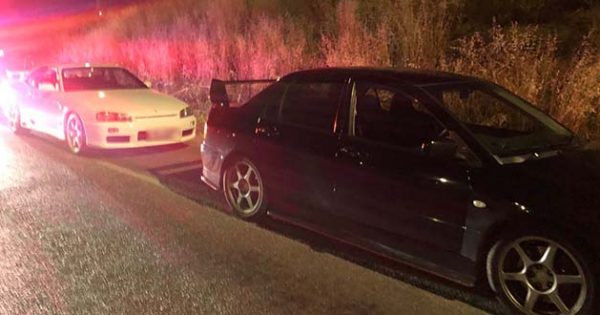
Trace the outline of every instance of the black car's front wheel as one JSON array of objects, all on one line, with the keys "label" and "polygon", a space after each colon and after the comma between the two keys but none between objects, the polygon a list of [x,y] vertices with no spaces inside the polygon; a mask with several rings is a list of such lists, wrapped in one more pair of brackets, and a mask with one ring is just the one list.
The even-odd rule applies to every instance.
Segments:
[{"label": "black car's front wheel", "polygon": [[245,219],[256,219],[262,216],[265,212],[265,190],[263,180],[261,174],[255,164],[246,158],[239,158],[228,164],[224,172],[223,179],[223,189],[226,200],[229,206],[233,211],[236,216]]},{"label": "black car's front wheel", "polygon": [[546,315],[571,314],[591,314],[593,306],[597,303],[595,295],[595,281],[590,258],[570,242],[542,234],[525,235],[509,238],[498,242],[488,258],[488,276],[501,301],[516,312],[523,314],[542,314]]}]

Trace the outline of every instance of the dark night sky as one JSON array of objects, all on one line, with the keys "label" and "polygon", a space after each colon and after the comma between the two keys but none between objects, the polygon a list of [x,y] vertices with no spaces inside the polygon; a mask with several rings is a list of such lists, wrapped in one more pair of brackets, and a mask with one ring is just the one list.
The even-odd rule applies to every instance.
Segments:
[{"label": "dark night sky", "polygon": [[14,23],[18,20],[22,21],[35,18],[62,15],[76,13],[96,9],[97,4],[103,7],[118,5],[136,2],[140,2],[140,0],[0,0],[0,24]]},{"label": "dark night sky", "polygon": [[47,51],[56,46],[56,38],[55,34],[77,29],[80,24],[81,18],[97,17],[96,12],[98,8],[110,13],[111,8],[136,2],[149,1],[149,0],[17,0],[0,0],[0,47],[4,52],[4,56],[0,62],[0,66],[3,64],[18,68],[22,68],[24,64],[28,64],[33,60],[39,60],[47,57]]}]

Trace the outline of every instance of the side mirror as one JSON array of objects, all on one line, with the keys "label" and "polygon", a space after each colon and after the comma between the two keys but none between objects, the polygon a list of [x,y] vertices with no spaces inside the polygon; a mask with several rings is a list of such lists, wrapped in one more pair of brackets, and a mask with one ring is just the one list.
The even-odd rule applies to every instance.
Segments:
[{"label": "side mirror", "polygon": [[144,84],[149,88],[152,88],[152,82],[148,80],[147,80],[145,82],[144,80]]},{"label": "side mirror", "polygon": [[458,146],[454,140],[445,138],[443,139],[434,140],[429,142],[423,143],[421,149],[424,154],[432,158],[441,159],[449,159],[453,158],[456,154]]}]

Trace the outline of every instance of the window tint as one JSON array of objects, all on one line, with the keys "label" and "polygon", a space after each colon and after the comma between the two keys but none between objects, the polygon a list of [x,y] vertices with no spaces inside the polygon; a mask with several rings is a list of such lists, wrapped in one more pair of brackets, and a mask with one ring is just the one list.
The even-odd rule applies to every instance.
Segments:
[{"label": "window tint", "polygon": [[[132,75],[128,72],[124,70],[118,69],[120,70],[115,70],[113,73],[115,82],[119,86],[126,86],[131,87],[136,86],[139,84],[140,80]],[[110,79],[110,75],[107,71],[104,75],[107,79]]]},{"label": "window tint", "polygon": [[147,88],[145,84],[127,70],[121,68],[109,67],[82,67],[80,68],[68,68],[62,70],[63,82],[65,91],[99,90],[104,89],[145,89]]},{"label": "window tint", "polygon": [[426,109],[420,101],[401,89],[360,82],[356,87],[355,130],[355,135],[369,140],[381,142],[391,145],[406,147],[420,147],[423,143],[437,138],[444,128],[438,122]]},{"label": "window tint", "polygon": [[[279,83],[263,82],[242,82],[238,83],[226,83],[225,89],[229,102],[229,108],[240,108],[248,105],[251,107],[258,105],[262,106],[267,104],[266,100],[276,97],[280,101],[281,99],[282,93],[273,91],[278,88]],[[276,96],[272,93],[279,94]]]},{"label": "window tint", "polygon": [[281,120],[287,122],[326,131],[333,132],[333,126],[344,85],[340,83],[320,82],[301,82],[289,84],[286,92],[284,101],[281,110]]},{"label": "window tint", "polygon": [[459,121],[476,137],[478,141],[494,154],[501,157],[505,157],[515,155],[567,145],[571,143],[573,135],[566,129],[525,101],[515,96],[508,91],[498,86],[477,82],[465,82],[459,83],[445,84],[427,87],[428,91]]},{"label": "window tint", "polygon": [[282,98],[285,91],[286,85],[281,83],[275,83],[264,90],[257,95],[247,103],[252,107],[257,106],[263,106],[264,110],[263,117],[267,118],[268,120],[275,121],[278,119],[279,108],[281,104]]},{"label": "window tint", "polygon": [[55,70],[49,68],[40,68],[32,72],[28,78],[27,82],[31,87],[38,88],[40,84],[47,84],[55,86],[58,84],[57,74]]},{"label": "window tint", "polygon": [[505,101],[480,90],[466,90],[446,90],[441,93],[443,103],[449,111],[453,113],[457,119],[476,128],[478,127],[487,128],[498,130],[503,130],[508,133],[518,133],[529,134],[533,132],[537,126],[535,120]]}]

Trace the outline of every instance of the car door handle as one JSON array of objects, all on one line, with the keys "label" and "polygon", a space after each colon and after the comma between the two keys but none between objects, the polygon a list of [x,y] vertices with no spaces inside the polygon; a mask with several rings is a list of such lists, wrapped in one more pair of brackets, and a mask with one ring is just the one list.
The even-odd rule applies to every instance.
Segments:
[{"label": "car door handle", "polygon": [[256,135],[261,136],[272,138],[278,137],[280,136],[280,132],[277,126],[269,125],[263,125],[265,126],[260,126],[256,127],[255,132]]}]

